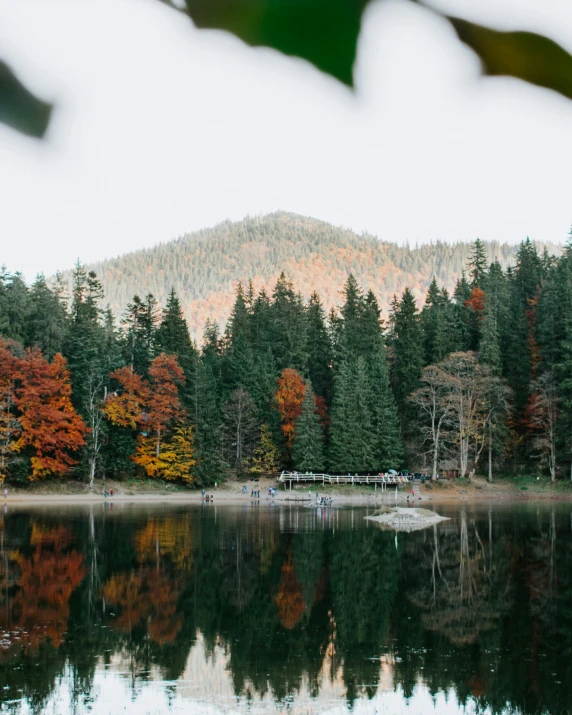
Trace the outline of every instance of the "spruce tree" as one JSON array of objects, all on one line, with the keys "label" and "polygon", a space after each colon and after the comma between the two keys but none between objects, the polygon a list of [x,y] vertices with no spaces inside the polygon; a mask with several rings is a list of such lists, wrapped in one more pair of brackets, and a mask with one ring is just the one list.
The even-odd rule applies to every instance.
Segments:
[{"label": "spruce tree", "polygon": [[68,316],[65,303],[57,289],[53,291],[47,284],[44,276],[40,273],[30,289],[27,322],[26,341],[27,345],[40,348],[44,356],[50,361],[57,352],[62,352],[66,333]]},{"label": "spruce tree", "polygon": [[372,424],[375,437],[374,456],[372,467],[376,472],[390,468],[396,469],[401,465],[403,458],[403,449],[397,409],[391,388],[389,370],[385,346],[381,344],[374,350],[369,362],[369,371],[371,390],[371,406]]},{"label": "spruce tree", "polygon": [[470,281],[470,287],[473,288],[477,287],[483,290],[488,266],[486,250],[483,241],[478,237],[473,244],[468,264],[469,268]]},{"label": "spruce tree", "polygon": [[294,442],[292,450],[294,469],[304,472],[322,472],[325,466],[324,461],[323,438],[322,430],[316,410],[313,391],[311,383],[307,383],[305,396],[300,416],[296,419]]},{"label": "spruce tree", "polygon": [[175,355],[184,372],[185,378],[185,384],[180,391],[183,404],[185,408],[189,408],[193,391],[192,379],[194,374],[198,353],[191,340],[187,323],[184,316],[180,302],[172,288],[166,305],[163,310],[161,322],[156,332],[155,339],[157,352],[163,352],[169,355]]},{"label": "spruce tree", "polygon": [[282,272],[277,282],[273,293],[270,314],[271,336],[271,346],[278,370],[282,371],[285,367],[291,367],[300,372],[305,371],[307,360],[307,337],[306,312],[300,295],[295,292],[293,284]]},{"label": "spruce tree", "polygon": [[331,415],[329,463],[332,472],[343,473],[349,471],[354,473],[371,471],[375,463],[376,437],[372,419],[371,396],[371,388],[365,360],[361,357],[356,359],[351,358],[343,360],[335,377],[334,394]]},{"label": "spruce tree", "polygon": [[406,288],[400,301],[392,314],[393,337],[392,344],[394,357],[393,372],[393,382],[397,403],[401,410],[405,410],[408,396],[418,387],[424,360],[423,333],[420,318],[413,295],[410,290]]},{"label": "spruce tree", "polygon": [[308,338],[307,349],[308,347],[307,373],[316,394],[325,400],[326,406],[331,404],[333,384],[332,365],[333,356],[330,335],[327,328],[325,314],[319,295],[314,292],[310,297],[306,311]]},{"label": "spruce tree", "polygon": [[125,360],[138,375],[146,376],[151,362],[157,353],[156,334],[159,321],[159,314],[157,302],[152,294],[148,294],[143,301],[137,294],[128,306],[122,321],[124,332],[124,344]]}]

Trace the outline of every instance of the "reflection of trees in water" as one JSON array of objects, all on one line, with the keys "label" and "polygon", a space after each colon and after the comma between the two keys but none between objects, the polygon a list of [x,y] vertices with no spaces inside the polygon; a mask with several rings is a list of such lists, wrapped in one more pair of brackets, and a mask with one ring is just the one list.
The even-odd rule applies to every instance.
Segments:
[{"label": "reflection of trees in water", "polygon": [[430,536],[421,543],[417,540],[411,542],[413,549],[419,549],[418,555],[409,550],[408,557],[414,559],[422,577],[413,589],[408,592],[409,601],[421,611],[424,628],[442,633],[455,644],[474,644],[482,632],[495,628],[499,620],[510,606],[511,585],[507,559],[502,556],[507,553],[508,545],[502,540],[493,547],[490,539],[486,549],[474,519],[469,519],[463,509],[458,518],[458,527],[433,528]]},{"label": "reflection of trees in water", "polygon": [[[316,697],[325,676],[346,690],[348,702],[374,695],[379,684],[381,655],[393,662],[393,675],[408,696],[421,676],[432,692],[454,688],[461,702],[476,698],[482,710],[489,706],[492,712],[565,713],[572,695],[572,578],[571,521],[558,511],[516,512],[493,521],[493,514],[464,512],[438,529],[398,536],[363,526],[359,512],[316,529],[311,510],[274,515],[267,510],[241,512],[205,509],[201,512],[180,510],[165,514],[133,512],[118,518],[113,512],[95,510],[85,519],[10,517],[0,527],[0,619],[9,636],[0,659],[0,686],[17,699],[21,689],[32,698],[36,713],[62,673],[69,677],[74,698],[88,700],[99,656],[121,658],[136,690],[154,665],[169,680],[180,677],[199,631],[210,659],[221,645],[227,655],[227,667],[237,694],[254,697],[269,693],[282,703],[305,687]],[[16,642],[14,624],[25,623],[28,640]],[[301,530],[291,533],[280,529],[283,518]]]}]

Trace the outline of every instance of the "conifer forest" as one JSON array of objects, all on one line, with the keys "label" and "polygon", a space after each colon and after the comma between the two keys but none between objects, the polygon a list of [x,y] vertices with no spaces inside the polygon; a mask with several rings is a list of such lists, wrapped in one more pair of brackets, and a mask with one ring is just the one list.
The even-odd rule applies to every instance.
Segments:
[{"label": "conifer forest", "polygon": [[152,293],[133,296],[120,317],[107,308],[99,275],[78,263],[68,291],[64,280],[48,281],[40,275],[29,288],[19,274],[0,274],[0,477],[14,484],[60,476],[92,484],[97,477],[149,477],[203,487],[227,477],[240,479],[287,470],[363,474],[406,468],[436,477],[447,463],[460,476],[534,473],[547,480],[572,479],[572,242],[558,258],[527,240],[517,248],[513,264],[505,268],[479,239],[471,245],[465,269],[450,292],[434,277],[421,302],[409,288],[387,298],[388,318],[383,320],[379,299],[350,273],[339,287],[339,305],[327,310],[317,290],[306,300],[288,275],[282,272],[271,289],[257,289],[247,280],[237,286],[231,313],[224,330],[207,318],[201,341],[193,340],[177,293],[173,288],[162,306]]}]

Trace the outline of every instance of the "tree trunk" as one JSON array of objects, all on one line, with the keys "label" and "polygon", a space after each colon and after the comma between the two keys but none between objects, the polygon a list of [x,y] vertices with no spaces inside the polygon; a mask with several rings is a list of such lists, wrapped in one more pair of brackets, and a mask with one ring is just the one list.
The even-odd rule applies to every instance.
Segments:
[{"label": "tree trunk", "polygon": [[89,458],[89,490],[93,492],[93,488],[96,468],[96,459],[94,455]]},{"label": "tree trunk", "polygon": [[489,423],[489,433],[488,456],[488,479],[489,483],[493,483],[492,466],[492,425],[493,424]]}]

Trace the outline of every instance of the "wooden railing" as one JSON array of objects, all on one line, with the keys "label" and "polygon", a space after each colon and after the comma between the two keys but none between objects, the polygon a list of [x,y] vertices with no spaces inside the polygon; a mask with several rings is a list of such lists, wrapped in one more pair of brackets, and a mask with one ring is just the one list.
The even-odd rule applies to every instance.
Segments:
[{"label": "wooden railing", "polygon": [[409,480],[408,476],[386,474],[370,475],[337,475],[291,472],[287,472],[283,471],[279,477],[279,481],[285,483],[314,483],[318,482],[324,484],[370,484],[374,485],[379,484],[385,485],[390,484],[394,485],[407,484]]}]

